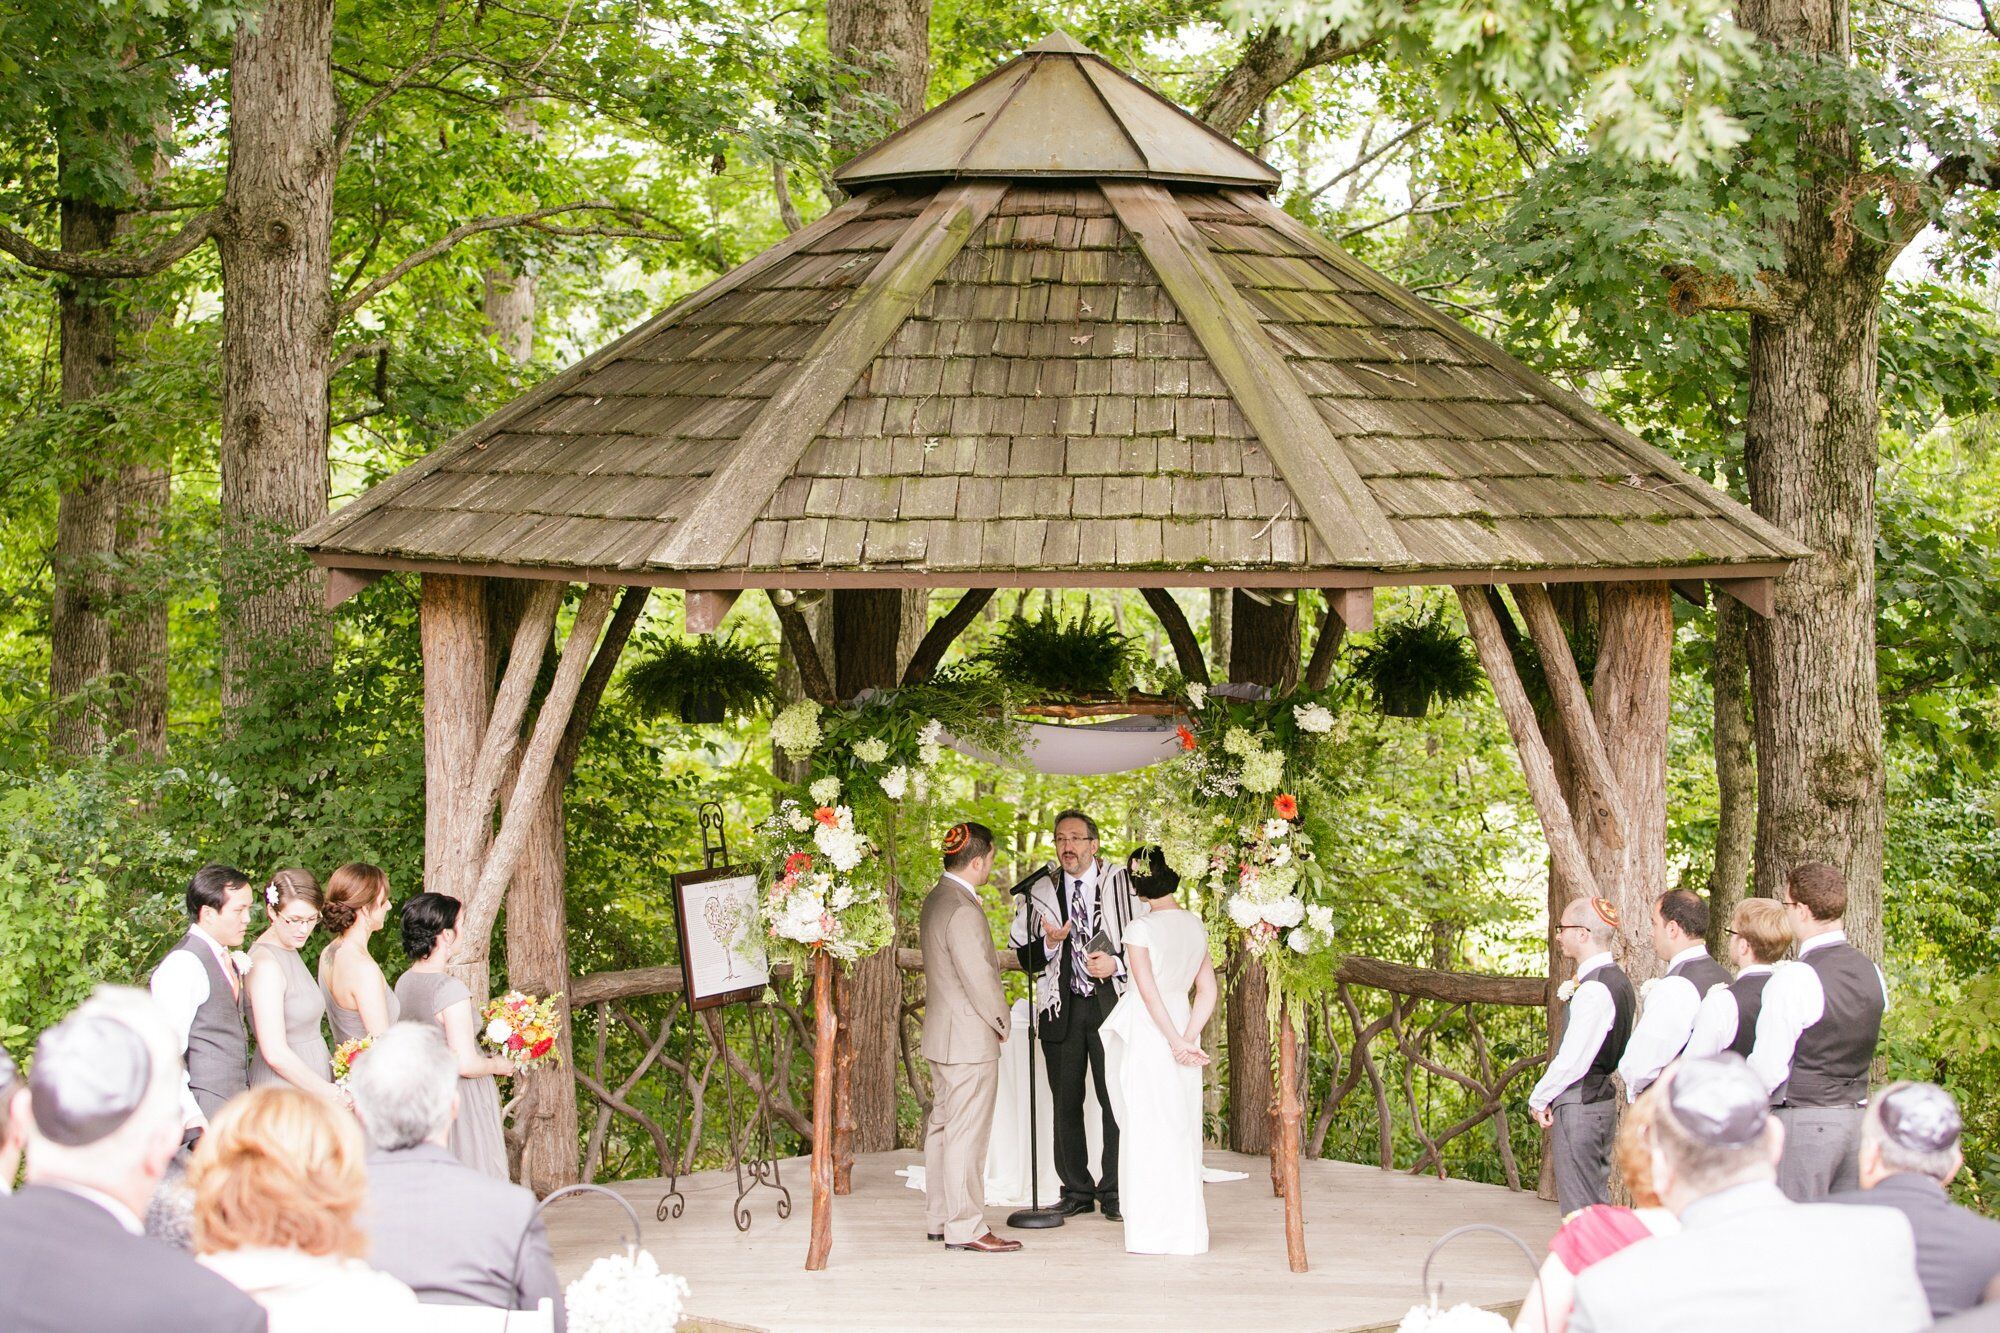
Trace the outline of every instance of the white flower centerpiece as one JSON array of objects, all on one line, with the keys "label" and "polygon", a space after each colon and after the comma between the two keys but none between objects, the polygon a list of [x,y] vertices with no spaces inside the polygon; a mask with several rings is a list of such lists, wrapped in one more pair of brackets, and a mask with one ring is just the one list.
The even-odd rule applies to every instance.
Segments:
[{"label": "white flower centerpiece", "polygon": [[640,1250],[633,1254],[599,1257],[582,1276],[569,1284],[565,1292],[566,1321],[571,1333],[656,1333],[678,1327],[691,1288],[680,1275],[662,1272],[650,1251]]}]

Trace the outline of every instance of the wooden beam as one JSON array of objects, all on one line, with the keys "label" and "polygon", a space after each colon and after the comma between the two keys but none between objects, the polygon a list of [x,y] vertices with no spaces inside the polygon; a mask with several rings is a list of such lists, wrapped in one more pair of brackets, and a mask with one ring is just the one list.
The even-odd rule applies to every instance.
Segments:
[{"label": "wooden beam", "polygon": [[838,698],[813,636],[810,625],[794,601],[782,601],[774,594],[770,600],[779,621],[783,639],[791,652],[800,675],[801,688],[807,697],[826,707],[834,707]]},{"label": "wooden beam", "polygon": [[974,588],[966,591],[943,617],[929,627],[913,652],[901,678],[903,686],[919,684],[932,676],[950,647],[990,601],[996,590],[989,588]]},{"label": "wooden beam", "polygon": [[1181,607],[1168,588],[1142,588],[1142,596],[1161,624],[1174,653],[1178,669],[1186,681],[1207,685],[1211,679],[1205,655]]},{"label": "wooden beam", "polygon": [[1775,579],[1770,577],[1735,579],[1713,579],[1709,581],[1715,590],[1734,599],[1760,617],[1768,618],[1775,614]]},{"label": "wooden beam", "polygon": [[1707,607],[1709,600],[1707,584],[1701,580],[1672,580],[1671,585],[1673,590],[1693,605],[1700,607]]},{"label": "wooden beam", "polygon": [[1310,1268],[1305,1244],[1300,1159],[1302,1110],[1299,1095],[1298,1037],[1289,1004],[1281,1013],[1279,1040],[1279,1128],[1273,1136],[1273,1168],[1283,1195],[1284,1225],[1289,1271],[1304,1274]]},{"label": "wooden beam", "polygon": [[707,486],[653,557],[653,563],[682,567],[713,567],[725,564],[773,494],[852,387],[943,270],[960,251],[1008,189],[1006,181],[974,180],[947,185],[932,199],[869,273],[741,434],[730,457],[713,471]]},{"label": "wooden beam", "polygon": [[1459,588],[1459,600],[1476,649],[1516,745],[1526,783],[1544,831],[1554,871],[1567,882],[1581,887],[1587,896],[1599,896],[1596,882],[1556,774],[1551,756],[1502,635],[1497,617],[1480,589]]},{"label": "wooden beam", "polygon": [[1584,794],[1590,802],[1595,836],[1611,849],[1625,846],[1625,814],[1619,793],[1619,780],[1602,739],[1566,633],[1552,601],[1542,584],[1531,583],[1510,585],[1540,659],[1553,704],[1553,711],[1578,766]]},{"label": "wooden beam", "polygon": [[386,571],[376,570],[358,570],[335,567],[329,570],[324,599],[324,609],[332,610],[368,586],[380,579]]},{"label": "wooden beam", "polygon": [[1127,231],[1131,233],[1272,459],[1328,555],[1329,564],[1395,567],[1410,564],[1410,557],[1350,459],[1250,307],[1167,190],[1153,182],[1105,180],[1100,187]]},{"label": "wooden beam", "polygon": [[684,594],[684,627],[689,634],[708,635],[716,631],[740,595],[740,590],[691,590]]},{"label": "wooden beam", "polygon": [[468,785],[469,805],[480,821],[490,821],[493,802],[521,743],[521,726],[553,632],[565,585],[535,585],[515,627],[504,674],[494,696],[488,723]]},{"label": "wooden beam", "polygon": [[1348,626],[1335,609],[1329,596],[1328,603],[1322,612],[1313,649],[1304,672],[1304,683],[1308,689],[1316,691],[1326,689]]},{"label": "wooden beam", "polygon": [[1347,630],[1356,633],[1368,633],[1374,628],[1374,587],[1342,587],[1326,589],[1325,594],[1329,610],[1338,617]]},{"label": "wooden beam", "polygon": [[809,1242],[805,1268],[811,1272],[825,1269],[832,1242],[834,1055],[837,1031],[831,956],[822,951],[814,957],[813,990],[815,1009],[815,1040],[813,1066],[813,1135],[810,1159],[810,1182],[811,1192]]}]

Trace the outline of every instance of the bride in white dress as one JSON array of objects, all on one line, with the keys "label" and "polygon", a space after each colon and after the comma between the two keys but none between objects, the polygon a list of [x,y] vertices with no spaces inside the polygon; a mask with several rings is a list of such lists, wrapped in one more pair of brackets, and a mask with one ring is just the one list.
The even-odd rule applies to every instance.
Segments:
[{"label": "bride in white dress", "polygon": [[1130,1253],[1190,1255],[1208,1252],[1208,1234],[1202,1190],[1202,1069],[1210,1060],[1199,1044],[1199,1036],[1216,1005],[1217,985],[1203,921],[1172,898],[1179,880],[1156,847],[1134,854],[1131,864],[1132,886],[1151,908],[1125,927],[1123,942],[1131,984],[1100,1028],[1107,1059],[1108,1089],[1120,1131],[1121,1196],[1126,1248]]}]

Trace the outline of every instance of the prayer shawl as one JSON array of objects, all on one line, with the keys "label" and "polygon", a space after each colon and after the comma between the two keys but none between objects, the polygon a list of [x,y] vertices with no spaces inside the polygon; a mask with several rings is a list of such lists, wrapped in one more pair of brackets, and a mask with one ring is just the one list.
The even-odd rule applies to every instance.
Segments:
[{"label": "prayer shawl", "polygon": [[[1095,926],[1109,934],[1113,954],[1123,963],[1125,928],[1134,918],[1145,914],[1149,907],[1133,893],[1125,867],[1097,858],[1097,894]],[[1010,945],[1018,950],[1039,936],[1042,915],[1060,924],[1068,921],[1061,866],[1053,863],[1043,867],[1048,872],[1037,879],[1027,898],[1017,905],[1010,935]],[[1051,1014],[1060,1004],[1062,976],[1060,950],[1051,950],[1049,962],[1035,982],[1035,1003],[1038,1014]],[[1117,993],[1123,995],[1129,981],[1125,975],[1110,977]]]}]

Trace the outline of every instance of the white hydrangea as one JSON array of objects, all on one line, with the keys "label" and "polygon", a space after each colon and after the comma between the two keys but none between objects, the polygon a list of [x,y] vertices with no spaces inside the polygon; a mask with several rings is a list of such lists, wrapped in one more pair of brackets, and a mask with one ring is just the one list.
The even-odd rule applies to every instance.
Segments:
[{"label": "white hydrangea", "polygon": [[899,801],[903,799],[908,791],[910,783],[910,774],[907,767],[899,765],[890,770],[879,779],[879,784],[884,793],[892,800]]},{"label": "white hydrangea", "polygon": [[1253,749],[1242,757],[1241,785],[1245,791],[1261,794],[1275,790],[1282,784],[1283,753],[1276,750]]},{"label": "white hydrangea", "polygon": [[771,740],[791,759],[795,761],[806,759],[818,746],[822,738],[820,720],[821,706],[812,700],[801,700],[782,710],[773,720],[771,727]]},{"label": "white hydrangea", "polygon": [[843,879],[834,883],[828,902],[832,911],[836,913],[844,911],[854,903],[856,895],[855,887],[851,881]]},{"label": "white hydrangea", "polygon": [[1190,682],[1187,686],[1187,698],[1192,709],[1199,710],[1204,707],[1208,691],[1208,686],[1198,682]]},{"label": "white hydrangea", "polygon": [[889,752],[887,743],[879,737],[868,737],[856,743],[852,749],[856,759],[863,763],[870,764],[880,763],[886,760]]},{"label": "white hydrangea", "polygon": [[862,860],[862,848],[852,829],[835,826],[820,825],[814,832],[814,841],[819,850],[842,872],[852,871]]},{"label": "white hydrangea", "polygon": [[829,776],[819,779],[810,785],[809,792],[813,800],[819,805],[826,806],[835,804],[840,794],[840,783],[837,778]]},{"label": "white hydrangea", "polygon": [[1303,955],[1311,953],[1316,946],[1317,942],[1314,933],[1306,927],[1292,929],[1287,936],[1287,943],[1294,952]]},{"label": "white hydrangea", "polygon": [[1261,919],[1276,927],[1287,928],[1298,925],[1304,918],[1304,905],[1296,898],[1287,895],[1260,904],[1259,912]]},{"label": "white hydrangea", "polygon": [[918,751],[919,763],[926,768],[934,766],[939,762],[942,756],[942,736],[945,728],[940,720],[932,717],[918,733]]},{"label": "white hydrangea", "polygon": [[1240,894],[1231,897],[1226,908],[1231,920],[1237,927],[1246,929],[1258,923],[1262,918],[1259,905],[1245,896]]},{"label": "white hydrangea", "polygon": [[1502,1315],[1468,1304],[1460,1304],[1442,1312],[1427,1304],[1412,1307],[1397,1326],[1397,1333],[1503,1333],[1511,1327]]},{"label": "white hydrangea", "polygon": [[1308,928],[1321,935],[1330,937],[1335,934],[1333,911],[1329,905],[1317,904],[1306,907],[1306,920]]},{"label": "white hydrangea", "polygon": [[785,815],[786,822],[794,833],[805,833],[811,828],[813,823],[812,819],[797,807],[793,807]]},{"label": "white hydrangea", "polygon": [[565,1292],[566,1325],[576,1333],[649,1333],[678,1326],[690,1288],[681,1276],[662,1272],[649,1251],[641,1250],[634,1256],[615,1255],[598,1258],[582,1276],[568,1285]]},{"label": "white hydrangea", "polygon": [[781,937],[805,944],[816,944],[824,938],[823,911],[820,899],[812,892],[800,891],[788,896],[773,923],[773,927]]},{"label": "white hydrangea", "polygon": [[1326,734],[1332,729],[1334,722],[1334,715],[1323,705],[1316,703],[1293,706],[1295,720],[1300,730],[1312,734]]},{"label": "white hydrangea", "polygon": [[1232,727],[1225,732],[1222,745],[1224,752],[1233,755],[1246,756],[1257,751],[1255,739],[1245,729]]}]

